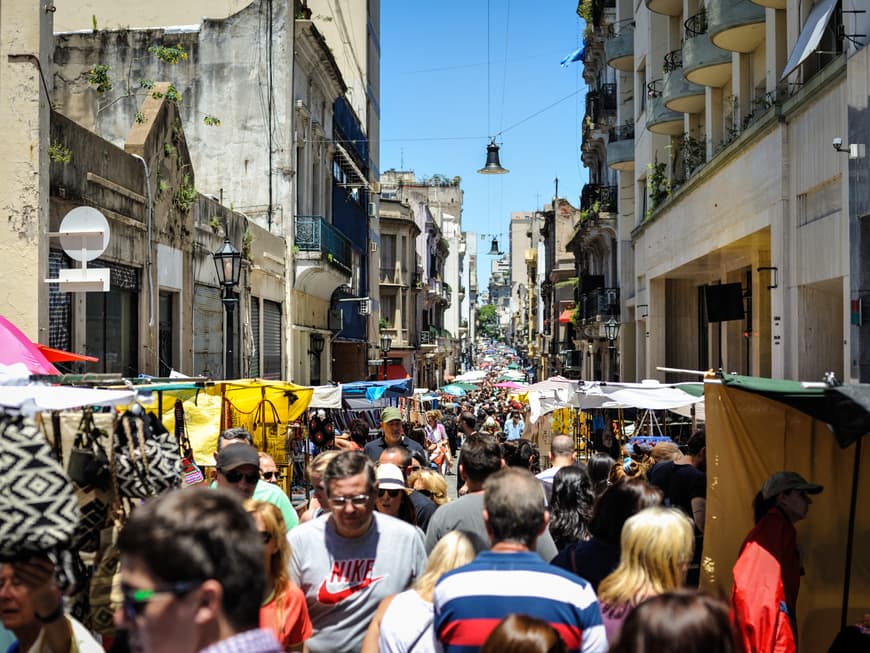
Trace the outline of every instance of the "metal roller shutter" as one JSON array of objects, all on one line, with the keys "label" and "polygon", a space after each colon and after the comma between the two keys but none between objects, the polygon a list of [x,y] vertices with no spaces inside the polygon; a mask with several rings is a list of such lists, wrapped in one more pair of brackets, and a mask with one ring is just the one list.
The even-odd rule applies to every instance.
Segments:
[{"label": "metal roller shutter", "polygon": [[194,288],[193,311],[193,371],[194,375],[210,376],[214,378],[222,378],[224,373],[223,362],[223,327],[224,311],[220,289],[200,284],[196,284]]},{"label": "metal roller shutter", "polygon": [[253,339],[248,376],[254,378],[260,376],[260,302],[259,298],[251,297],[251,307],[250,326]]},{"label": "metal roller shutter", "polygon": [[262,317],[263,323],[263,338],[262,342],[263,352],[262,358],[263,362],[262,379],[281,379],[282,367],[282,343],[283,337],[281,307],[280,303],[264,300]]}]

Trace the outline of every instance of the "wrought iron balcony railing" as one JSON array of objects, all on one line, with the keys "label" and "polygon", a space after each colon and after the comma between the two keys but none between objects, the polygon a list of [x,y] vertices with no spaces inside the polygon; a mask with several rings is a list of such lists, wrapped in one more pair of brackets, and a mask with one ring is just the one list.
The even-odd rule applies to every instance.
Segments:
[{"label": "wrought iron balcony railing", "polygon": [[578,320],[589,322],[619,314],[619,288],[597,288],[589,292],[581,295],[578,307]]},{"label": "wrought iron balcony railing", "polygon": [[589,210],[595,208],[596,204],[598,212],[610,213],[617,212],[618,186],[610,186],[595,184],[585,184],[581,192],[581,202],[580,206],[581,210]]},{"label": "wrought iron balcony railing", "polygon": [[321,216],[302,215],[296,216],[295,223],[294,246],[301,252],[320,252],[323,258],[329,263],[350,274],[352,267],[351,242],[336,228]]}]

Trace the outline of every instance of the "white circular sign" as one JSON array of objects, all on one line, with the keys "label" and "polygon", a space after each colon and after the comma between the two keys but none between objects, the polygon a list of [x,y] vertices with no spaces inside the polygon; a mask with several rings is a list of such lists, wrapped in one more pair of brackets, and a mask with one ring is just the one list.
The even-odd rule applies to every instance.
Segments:
[{"label": "white circular sign", "polygon": [[[88,206],[80,206],[68,212],[61,222],[59,233],[69,235],[60,235],[60,242],[66,254],[71,258],[80,262],[84,260],[90,261],[99,257],[106,249],[109,243],[110,231],[109,224],[106,218],[100,211]],[[93,232],[84,235],[80,232]]]}]

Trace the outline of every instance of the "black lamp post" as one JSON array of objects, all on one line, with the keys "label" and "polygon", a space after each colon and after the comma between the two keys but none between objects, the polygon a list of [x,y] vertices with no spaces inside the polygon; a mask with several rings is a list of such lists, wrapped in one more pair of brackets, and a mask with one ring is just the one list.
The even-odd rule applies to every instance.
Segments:
[{"label": "black lamp post", "polygon": [[605,335],[609,342],[609,358],[610,380],[613,380],[615,364],[615,348],[614,341],[618,338],[620,327],[620,323],[616,321],[612,315],[604,325]]},{"label": "black lamp post", "polygon": [[218,280],[223,287],[223,295],[222,300],[226,313],[225,378],[230,379],[235,378],[233,347],[234,335],[234,329],[233,316],[235,307],[238,302],[233,289],[239,282],[241,266],[241,253],[234,248],[227,236],[223,245],[218,251],[213,253]]},{"label": "black lamp post", "polygon": [[382,353],[383,361],[383,380],[387,381],[387,355],[390,351],[392,342],[391,338],[388,334],[384,333],[380,337],[380,345]]}]

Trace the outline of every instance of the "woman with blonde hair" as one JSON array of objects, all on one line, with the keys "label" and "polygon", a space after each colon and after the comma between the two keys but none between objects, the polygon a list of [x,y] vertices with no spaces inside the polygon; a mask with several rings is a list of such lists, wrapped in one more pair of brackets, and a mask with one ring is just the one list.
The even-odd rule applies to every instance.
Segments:
[{"label": "woman with blonde hair", "polygon": [[408,476],[407,485],[412,489],[426,496],[438,506],[442,505],[450,501],[447,492],[447,484],[445,478],[440,474],[433,470],[424,468],[413,472]]},{"label": "woman with blonde hair", "polygon": [[438,466],[439,470],[442,474],[446,474],[450,469],[452,465],[452,460],[446,431],[441,422],[441,413],[437,410],[430,410],[425,413],[426,421],[425,429],[426,437],[425,445],[431,461]]},{"label": "woman with blonde hair", "polygon": [[694,535],[692,523],[681,510],[674,508],[652,507],[643,510],[628,519],[622,528],[620,562],[615,570],[601,581],[598,587],[598,593],[603,619],[609,642],[613,643],[629,613],[640,603],[646,599],[680,588],[684,583],[694,547]]},{"label": "woman with blonde hair", "polygon": [[291,582],[288,574],[290,555],[290,548],[286,535],[286,526],[279,508],[267,501],[245,500],[244,506],[247,512],[252,515],[263,541],[265,564],[267,593],[260,608],[260,627],[272,632],[285,650],[301,650],[301,645],[312,633],[312,626],[309,616],[305,597],[301,589]]},{"label": "woman with blonde hair", "polygon": [[336,450],[328,450],[320,453],[309,462],[308,471],[308,477],[314,494],[309,500],[307,505],[300,515],[299,523],[304,523],[329,512],[330,506],[322,479],[327,465],[342,451]]},{"label": "woman with blonde hair", "polygon": [[436,584],[443,574],[471,562],[478,552],[473,540],[462,531],[452,531],[443,536],[430,553],[426,567],[412,589],[386,598],[381,602],[363,641],[362,653],[427,653],[435,650],[433,627],[433,593]]}]

